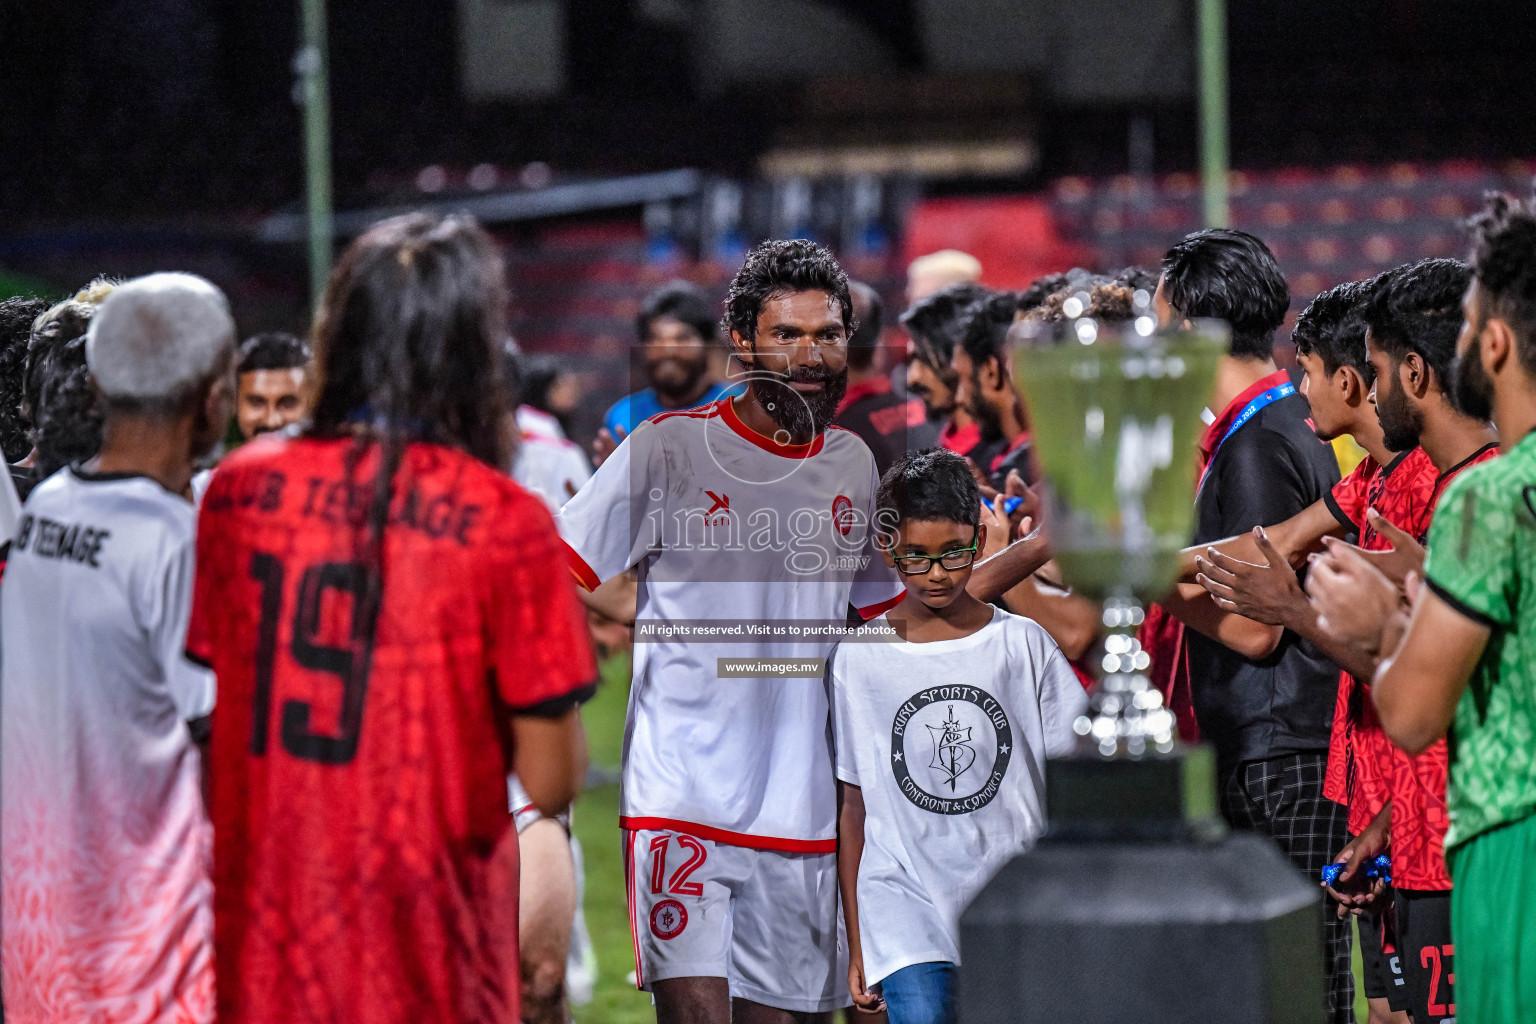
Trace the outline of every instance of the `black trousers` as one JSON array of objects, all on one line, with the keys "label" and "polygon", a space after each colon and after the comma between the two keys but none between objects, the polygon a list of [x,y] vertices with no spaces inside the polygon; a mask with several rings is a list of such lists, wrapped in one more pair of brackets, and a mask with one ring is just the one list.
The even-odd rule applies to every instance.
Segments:
[{"label": "black trousers", "polygon": [[1322,795],[1327,753],[1318,751],[1244,763],[1225,772],[1220,783],[1221,811],[1229,826],[1269,836],[1304,874],[1308,883],[1318,887],[1322,916],[1324,968],[1328,1024],[1354,1024],[1354,980],[1351,971],[1351,932],[1349,919],[1338,920],[1334,904],[1319,887],[1321,871],[1347,842],[1347,809]]}]

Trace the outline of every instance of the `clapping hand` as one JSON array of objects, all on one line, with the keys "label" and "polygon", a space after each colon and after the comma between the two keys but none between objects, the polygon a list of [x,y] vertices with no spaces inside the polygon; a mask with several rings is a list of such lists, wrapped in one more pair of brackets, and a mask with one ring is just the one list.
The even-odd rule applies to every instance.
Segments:
[{"label": "clapping hand", "polygon": [[1239,560],[1210,547],[1195,560],[1199,571],[1195,579],[1222,609],[1268,625],[1286,625],[1288,613],[1307,601],[1294,570],[1274,546],[1261,526],[1253,530],[1256,544],[1266,561],[1261,565]]},{"label": "clapping hand", "polygon": [[1398,587],[1404,587],[1410,573],[1422,573],[1425,557],[1425,548],[1414,538],[1394,525],[1375,509],[1367,509],[1367,518],[1370,526],[1381,537],[1391,543],[1391,549],[1383,551],[1370,551],[1358,549],[1365,559],[1379,570]]},{"label": "clapping hand", "polygon": [[1404,602],[1403,592],[1357,548],[1332,538],[1325,538],[1327,550],[1312,557],[1306,588],[1310,600],[1319,617],[1319,628],[1374,658],[1381,657],[1390,622],[1402,613]]}]

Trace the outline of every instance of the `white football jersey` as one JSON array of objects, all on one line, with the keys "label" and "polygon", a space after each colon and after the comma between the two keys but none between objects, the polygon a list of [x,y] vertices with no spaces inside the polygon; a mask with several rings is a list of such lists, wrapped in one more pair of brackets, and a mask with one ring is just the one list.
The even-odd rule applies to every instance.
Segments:
[{"label": "white football jersey", "polygon": [[566,435],[559,421],[555,416],[528,405],[519,405],[515,411],[517,425],[524,435],[540,436],[565,441]]},{"label": "white football jersey", "polygon": [[[628,829],[674,829],[737,845],[802,852],[826,852],[835,848],[835,792],[830,752],[828,694],[820,671],[785,676],[755,665],[762,658],[824,659],[846,622],[850,602],[867,617],[881,613],[905,593],[876,550],[872,525],[877,481],[873,459],[861,438],[835,427],[804,445],[780,444],[749,429],[725,399],[699,409],[662,414],[640,425],[556,517],[581,582],[590,588],[634,566],[639,574],[634,664],[623,764],[622,823]],[[739,675],[721,659],[746,661]]]},{"label": "white football jersey", "polygon": [[211,832],[200,789],[200,756],[187,723],[208,718],[215,699],[212,673],[187,661],[183,653],[195,567],[193,506],[146,476],[93,475],[65,468],[37,487],[28,499],[0,589],[0,905],[3,909],[3,984],[7,1015],[14,1020],[212,1021],[213,1015]]},{"label": "white football jersey", "polygon": [[554,513],[592,477],[591,465],[579,445],[569,441],[530,433],[522,435],[513,458],[510,474],[520,485],[540,496]]}]

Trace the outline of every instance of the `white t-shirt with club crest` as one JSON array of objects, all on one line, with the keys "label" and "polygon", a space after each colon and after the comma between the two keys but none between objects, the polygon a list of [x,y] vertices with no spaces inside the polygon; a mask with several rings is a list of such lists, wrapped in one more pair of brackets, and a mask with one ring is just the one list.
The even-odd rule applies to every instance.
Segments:
[{"label": "white t-shirt with club crest", "polygon": [[[903,587],[875,550],[872,525],[877,480],[872,454],[857,435],[832,427],[806,445],[783,444],[750,430],[725,399],[697,409],[658,415],[636,428],[556,517],[577,577],[588,589],[633,567],[639,577],[633,675],[623,759],[621,823],[627,829],[672,829],[735,845],[811,854],[835,851],[835,805],[826,684],[814,666],[836,643],[852,603],[867,619],[903,597]],[[761,667],[760,659],[805,659],[813,665],[796,676]],[[739,673],[720,664],[724,658],[748,663]]]},{"label": "white t-shirt with club crest", "polygon": [[[865,842],[858,877],[858,912],[866,978],[872,984],[902,968],[925,961],[959,963],[958,918],[967,904],[1005,862],[1032,845],[1045,828],[1045,759],[1070,753],[1078,740],[1071,725],[1088,708],[1087,694],[1054,640],[1035,621],[994,609],[990,623],[961,639],[925,643],[849,642],[840,644],[830,662],[837,778],[861,788],[866,813]],[[883,615],[869,626],[886,625]]]}]

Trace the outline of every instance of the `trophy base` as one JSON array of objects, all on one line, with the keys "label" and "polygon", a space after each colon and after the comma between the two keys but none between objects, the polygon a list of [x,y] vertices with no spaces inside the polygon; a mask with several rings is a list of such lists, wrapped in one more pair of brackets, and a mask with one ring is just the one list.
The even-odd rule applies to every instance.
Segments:
[{"label": "trophy base", "polygon": [[1261,1024],[1314,1024],[1325,1015],[1319,893],[1267,837],[1235,832],[1216,841],[1045,842],[1007,864],[977,896],[960,918],[959,1024],[1097,1022],[1168,1024],[1215,1021]]},{"label": "trophy base", "polygon": [[1213,755],[1208,746],[1180,747],[1169,753],[1152,753],[1136,758],[1124,757],[1104,758],[1094,752],[1048,760],[1046,774],[1048,828],[1041,842],[1072,842],[1144,839],[1157,840],[1218,841],[1227,831],[1218,814]]}]

